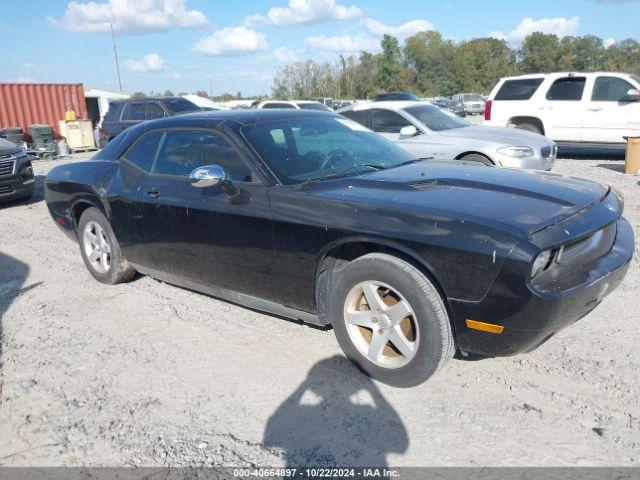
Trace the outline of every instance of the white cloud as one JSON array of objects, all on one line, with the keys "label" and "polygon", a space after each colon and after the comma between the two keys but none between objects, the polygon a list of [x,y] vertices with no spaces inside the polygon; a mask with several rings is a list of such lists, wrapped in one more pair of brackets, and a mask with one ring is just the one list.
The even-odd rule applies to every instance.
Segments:
[{"label": "white cloud", "polygon": [[165,66],[164,60],[156,53],[151,53],[138,60],[131,59],[127,59],[124,63],[124,67],[129,71],[134,72],[156,72],[164,70]]},{"label": "white cloud", "polygon": [[507,33],[496,31],[487,34],[491,37],[505,40],[512,45],[519,45],[530,33],[539,32],[550,34],[554,34],[561,38],[565,36],[573,35],[577,30],[579,23],[579,18],[578,16],[569,19],[565,17],[545,18],[535,20],[531,18],[525,18],[517,25],[515,29]]},{"label": "white cloud", "polygon": [[611,38],[608,38],[603,41],[603,43],[605,48],[608,48],[616,44],[616,43],[615,39]]},{"label": "white cloud", "polygon": [[363,27],[364,26],[375,35],[381,36],[387,34],[394,36],[402,40],[419,32],[433,30],[434,28],[433,24],[426,20],[413,20],[395,27],[385,25],[378,21],[370,18],[362,20]]},{"label": "white cloud", "polygon": [[267,23],[277,26],[284,26],[305,25],[337,21],[350,20],[361,16],[363,12],[360,8],[354,5],[346,6],[337,4],[335,0],[289,0],[288,7],[274,7],[269,10],[266,15],[256,14],[249,16],[245,19],[245,25],[250,26],[255,26]]},{"label": "white cloud", "polygon": [[107,33],[110,29],[111,22],[115,31],[121,34],[141,34],[164,31],[174,28],[181,28],[185,29],[206,27],[209,23],[204,14],[197,10],[188,10],[186,6],[186,0],[109,0],[103,3],[91,1],[85,3],[72,1],[67,4],[65,12],[62,18],[58,19],[48,18],[51,23],[66,29],[83,33]]},{"label": "white cloud", "polygon": [[185,77],[185,75],[181,73],[177,72],[174,72],[172,76],[175,79],[184,79]]},{"label": "white cloud", "polygon": [[285,47],[281,47],[273,51],[272,57],[274,61],[281,62],[292,62],[296,61],[300,59],[299,55],[295,52]]},{"label": "white cloud", "polygon": [[265,35],[245,27],[229,27],[215,31],[212,35],[202,38],[195,44],[194,49],[199,52],[212,56],[235,55],[247,54],[254,52],[266,50],[269,46]]},{"label": "white cloud", "polygon": [[363,34],[359,34],[354,36],[349,35],[329,37],[321,36],[317,36],[307,37],[305,42],[309,50],[320,51],[340,53],[350,53],[364,51],[376,51],[380,49],[380,44],[378,39]]}]

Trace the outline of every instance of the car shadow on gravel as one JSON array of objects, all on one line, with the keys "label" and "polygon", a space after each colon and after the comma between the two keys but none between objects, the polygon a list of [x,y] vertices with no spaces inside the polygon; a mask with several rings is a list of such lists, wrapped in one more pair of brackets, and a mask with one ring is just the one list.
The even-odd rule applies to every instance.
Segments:
[{"label": "car shadow on gravel", "polygon": [[558,160],[567,159],[590,160],[624,160],[625,156],[625,150],[622,148],[600,148],[578,147],[559,147],[558,152]]},{"label": "car shadow on gravel", "polygon": [[625,169],[625,165],[624,164],[614,163],[616,164],[612,164],[600,163],[602,164],[597,164],[596,167],[608,169],[616,172],[623,173],[624,173]]},{"label": "car shadow on gravel", "polygon": [[294,468],[311,465],[317,467],[356,466],[387,467],[387,453],[405,453],[409,444],[408,434],[398,414],[382,395],[371,379],[363,374],[345,357],[335,356],[321,361],[312,367],[305,380],[278,408],[268,421],[264,432],[263,447],[283,449],[287,467]]},{"label": "car shadow on gravel", "polygon": [[0,252],[0,405],[2,402],[2,380],[4,337],[3,330],[3,323],[5,318],[5,314],[15,299],[23,293],[39,285],[40,283],[33,284],[27,287],[23,287],[29,273],[29,269],[28,265],[10,256]]}]

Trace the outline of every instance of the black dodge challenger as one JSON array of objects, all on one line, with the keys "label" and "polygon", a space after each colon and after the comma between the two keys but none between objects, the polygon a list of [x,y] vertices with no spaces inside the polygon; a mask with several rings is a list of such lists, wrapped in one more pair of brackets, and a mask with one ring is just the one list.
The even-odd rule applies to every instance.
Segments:
[{"label": "black dodge challenger", "polygon": [[335,114],[309,111],[260,110],[192,114],[147,122],[125,130],[90,161],[58,166],[49,173],[45,186],[47,205],[56,223],[78,243],[88,270],[98,281],[109,284],[126,281],[138,272],[235,303],[307,323],[333,327],[341,348],[361,369],[381,381],[401,387],[423,383],[454,355],[504,356],[530,351],[589,312],[622,281],[634,251],[634,236],[629,223],[621,216],[624,201],[614,190],[594,182],[547,173],[501,169],[415,159],[385,139],[354,122]]}]

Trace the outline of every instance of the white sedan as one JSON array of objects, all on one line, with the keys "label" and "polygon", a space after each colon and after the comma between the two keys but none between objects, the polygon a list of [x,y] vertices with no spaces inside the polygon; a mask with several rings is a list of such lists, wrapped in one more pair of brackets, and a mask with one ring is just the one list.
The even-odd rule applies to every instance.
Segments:
[{"label": "white sedan", "polygon": [[487,165],[540,170],[551,170],[556,158],[557,148],[554,142],[538,134],[510,128],[492,128],[472,125],[463,119],[442,110],[429,102],[405,101],[396,102],[376,102],[349,107],[338,112],[387,138],[419,158],[432,158],[438,160],[460,160],[478,162]]}]

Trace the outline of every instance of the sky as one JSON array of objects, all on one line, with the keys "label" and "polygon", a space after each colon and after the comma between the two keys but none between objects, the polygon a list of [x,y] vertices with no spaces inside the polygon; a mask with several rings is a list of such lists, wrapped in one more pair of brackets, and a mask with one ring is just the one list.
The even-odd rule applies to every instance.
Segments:
[{"label": "sky", "polygon": [[503,39],[516,47],[529,32],[540,31],[560,35],[598,35],[608,45],[625,38],[640,38],[637,27],[640,16],[640,0],[538,0],[534,1],[426,0],[99,0],[90,1],[26,0],[21,2],[3,2],[0,20],[0,41],[3,48],[0,82],[82,82],[86,87],[118,91],[118,84],[109,28],[113,24],[124,92],[155,91],[192,92],[203,90],[216,94],[241,92],[245,95],[270,94],[272,78],[279,67],[301,59],[335,59],[341,54],[357,54],[360,50],[375,51],[384,32],[403,39],[419,31],[436,30],[454,41],[490,36]]}]

